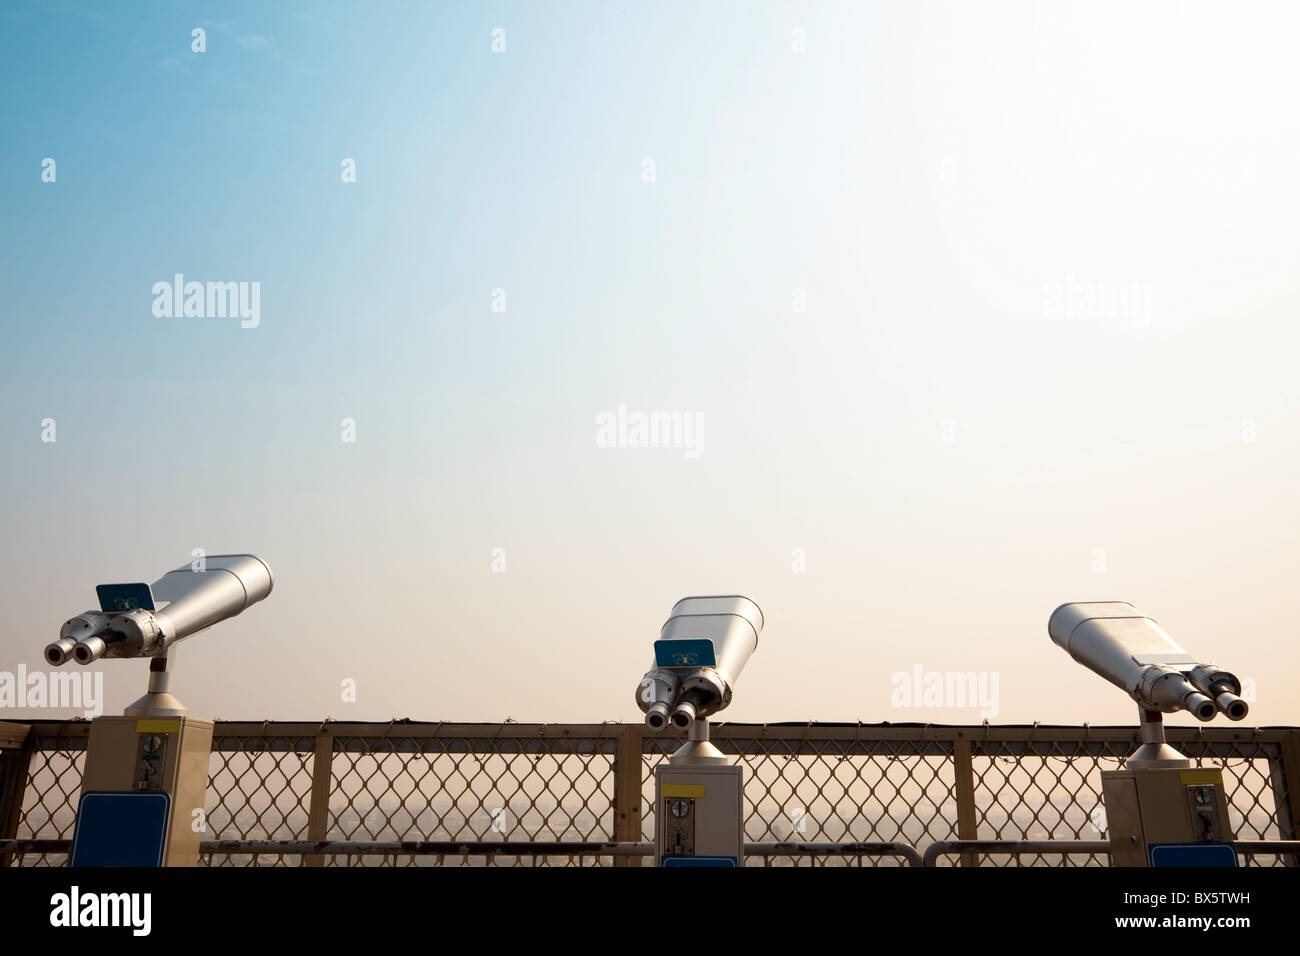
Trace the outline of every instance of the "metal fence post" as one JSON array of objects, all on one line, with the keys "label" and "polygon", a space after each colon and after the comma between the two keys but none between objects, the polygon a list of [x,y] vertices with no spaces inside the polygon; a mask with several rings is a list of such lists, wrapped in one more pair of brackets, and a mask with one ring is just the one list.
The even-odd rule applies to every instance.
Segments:
[{"label": "metal fence post", "polygon": [[[329,801],[332,777],[333,735],[325,730],[323,724],[315,739],[313,762],[312,781],[309,802],[308,839],[312,841],[322,841],[326,839],[328,820]],[[323,867],[325,858],[319,854],[304,855],[302,865],[306,867]]]},{"label": "metal fence post", "polygon": [[[643,746],[641,729],[633,726],[625,728],[617,740],[614,764],[614,832],[613,837],[615,842],[642,842],[642,752]],[[641,860],[640,856],[618,856],[614,858],[614,866],[640,866]]]},{"label": "metal fence post", "polygon": [[[29,725],[0,721],[0,839],[16,839],[22,809],[34,742]],[[15,854],[3,852],[0,856],[0,868],[12,865]]]},{"label": "metal fence post", "polygon": [[[1300,731],[1293,730],[1285,734],[1279,746],[1280,758],[1269,758],[1270,784],[1273,792],[1280,838],[1286,840],[1300,839]],[[1298,861],[1296,855],[1287,855],[1283,857],[1284,866],[1297,866]]]},{"label": "metal fence post", "polygon": [[[957,817],[958,839],[971,840],[977,839],[976,807],[974,793],[974,775],[970,741],[966,739],[956,739],[953,744],[954,775],[957,806]],[[965,867],[978,867],[978,856],[973,853],[962,853],[961,858],[961,865]]]}]

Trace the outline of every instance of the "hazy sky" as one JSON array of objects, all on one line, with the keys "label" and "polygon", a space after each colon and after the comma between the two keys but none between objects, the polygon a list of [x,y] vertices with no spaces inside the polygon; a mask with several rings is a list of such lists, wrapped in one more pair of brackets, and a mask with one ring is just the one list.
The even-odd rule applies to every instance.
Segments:
[{"label": "hazy sky", "polygon": [[[670,606],[685,594],[742,592],[761,604],[768,622],[728,719],[978,722],[979,707],[897,707],[895,673],[978,671],[997,678],[996,722],[1131,723],[1134,705],[1049,642],[1047,616],[1066,600],[1131,600],[1194,652],[1254,682],[1253,724],[1297,723],[1300,439],[1300,183],[1300,8],[1288,3],[744,3],[140,4],[7,3],[0,12],[0,295],[6,355],[0,385],[0,555],[7,619],[0,633],[0,671],[41,666],[42,646],[109,581],[154,580],[199,549],[256,552],[276,571],[275,593],[242,616],[179,647],[173,688],[197,716],[251,719],[637,720],[633,693]],[[230,317],[157,317],[153,287],[181,272],[187,281],[260,283],[257,327]],[[608,447],[597,422],[620,409],[674,414],[693,427],[676,447]],[[144,691],[143,662],[104,662],[110,713]]]}]

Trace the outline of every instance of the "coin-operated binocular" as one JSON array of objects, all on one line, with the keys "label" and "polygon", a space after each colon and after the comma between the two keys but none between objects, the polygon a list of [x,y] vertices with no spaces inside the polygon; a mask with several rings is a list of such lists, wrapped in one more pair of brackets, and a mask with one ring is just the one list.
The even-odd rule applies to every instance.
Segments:
[{"label": "coin-operated binocular", "polygon": [[189,717],[187,709],[168,691],[167,653],[176,643],[238,614],[269,595],[274,582],[268,565],[252,555],[218,555],[201,558],[168,573],[151,586],[143,583],[98,585],[99,610],[88,610],[64,623],[57,640],[45,648],[45,660],[56,667],[71,660],[83,665],[102,658],[150,658],[149,691],[125,709],[122,717],[102,716],[92,721],[69,866],[196,866],[214,724]]},{"label": "coin-operated binocular", "polygon": [[1127,692],[1139,706],[1140,747],[1126,761],[1124,770],[1102,772],[1103,795],[1113,866],[1235,866],[1237,861],[1220,769],[1195,768],[1190,760],[1166,742],[1161,715],[1185,710],[1201,721],[1210,721],[1220,712],[1232,720],[1243,720],[1249,709],[1237,677],[1216,665],[1202,663],[1182,649],[1156,622],[1125,602],[1088,602],[1061,605],[1050,616],[1048,628],[1051,639],[1080,663]]},{"label": "coin-operated binocular", "polygon": [[637,701],[649,729],[659,732],[669,724],[688,731],[688,741],[655,770],[656,862],[661,866],[739,866],[743,864],[743,768],[733,765],[708,739],[708,717],[730,705],[735,682],[756,646],[764,623],[762,611],[753,601],[739,595],[684,597],[673,608],[654,646],[654,662],[637,689]]}]

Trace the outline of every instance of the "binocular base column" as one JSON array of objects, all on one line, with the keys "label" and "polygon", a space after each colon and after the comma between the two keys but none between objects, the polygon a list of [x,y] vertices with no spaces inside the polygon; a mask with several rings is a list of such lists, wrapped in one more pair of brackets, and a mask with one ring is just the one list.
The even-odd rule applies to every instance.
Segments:
[{"label": "binocular base column", "polygon": [[1161,767],[1168,768],[1190,768],[1194,765],[1190,760],[1166,742],[1161,712],[1148,710],[1139,706],[1140,721],[1139,730],[1140,746],[1126,761],[1125,767],[1129,770]]},{"label": "binocular base column", "polygon": [[691,722],[688,733],[688,740],[669,758],[669,762],[674,765],[692,764],[697,765],[729,765],[728,759],[709,739],[709,726],[707,720],[696,719]]}]

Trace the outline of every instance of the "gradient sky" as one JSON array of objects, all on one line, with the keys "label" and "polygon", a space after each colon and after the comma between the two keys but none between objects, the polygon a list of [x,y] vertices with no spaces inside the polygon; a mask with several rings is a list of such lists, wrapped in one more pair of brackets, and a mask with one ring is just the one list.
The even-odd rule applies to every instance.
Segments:
[{"label": "gradient sky", "polygon": [[[1129,600],[1162,623],[1186,648],[1255,682],[1254,724],[1297,723],[1300,440],[1300,184],[1300,8],[1286,3],[565,3],[141,4],[7,3],[0,12],[0,294],[6,355],[0,386],[0,561],[8,618],[0,633],[0,671],[36,666],[63,619],[94,604],[95,583],[155,579],[199,549],[258,553],[277,573],[268,601],[177,649],[173,688],[197,716],[249,719],[636,720],[633,694],[671,604],[686,594],[743,592],[763,606],[768,623],[728,719],[978,722],[977,709],[892,707],[896,671],[996,671],[999,722],[1131,723],[1134,705],[1048,641],[1047,616],[1066,600]],[[180,272],[189,280],[261,282],[261,321],[154,317],[152,286]],[[703,450],[598,447],[596,416],[619,407],[701,416]],[[110,713],[144,691],[142,662],[104,662]],[[207,30],[207,53],[191,52],[192,28]],[[357,681],[356,703],[339,699],[342,680]],[[357,182],[341,182],[343,159],[356,160]]]}]

